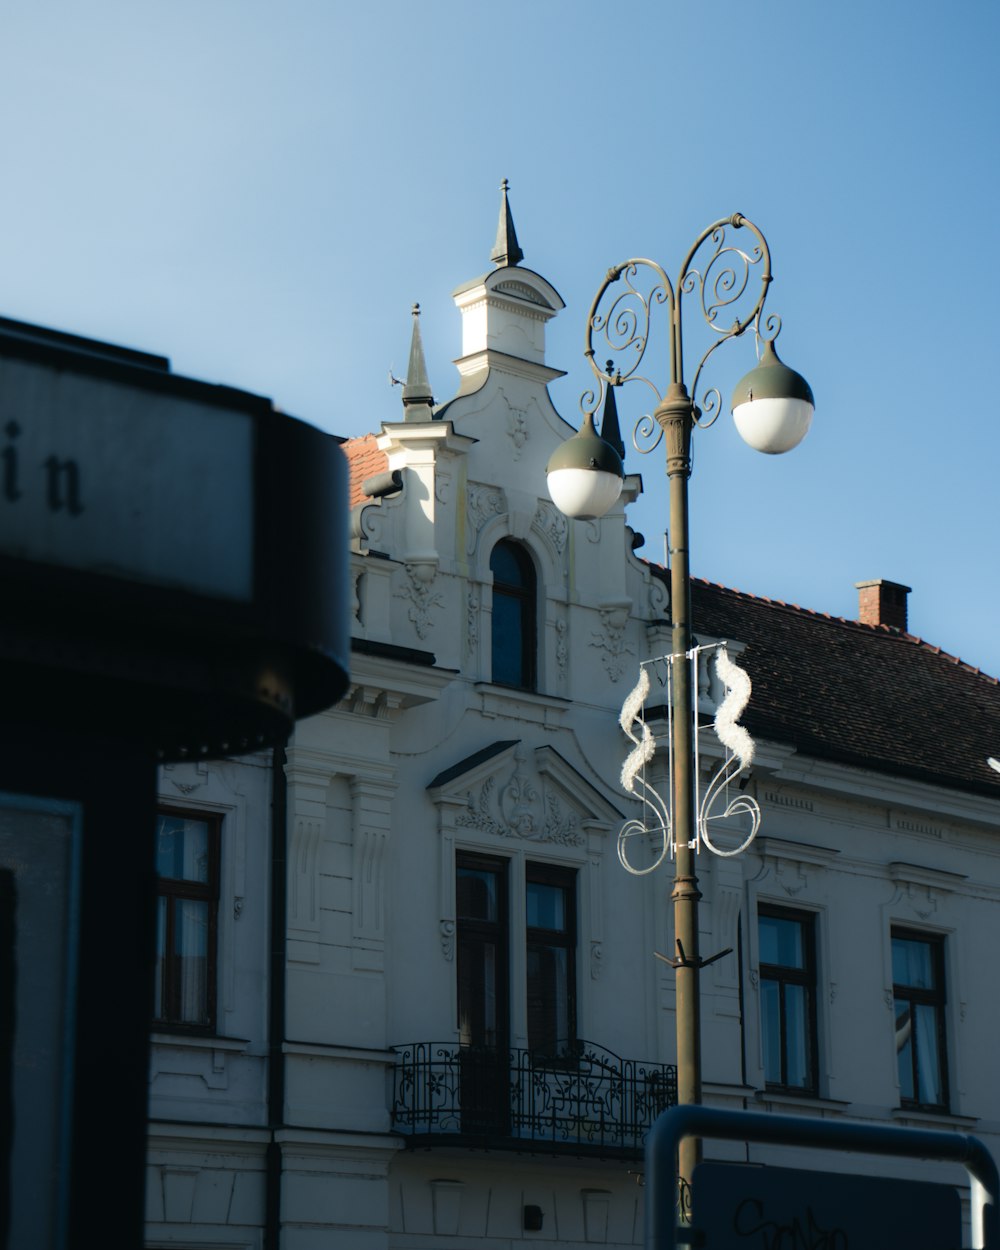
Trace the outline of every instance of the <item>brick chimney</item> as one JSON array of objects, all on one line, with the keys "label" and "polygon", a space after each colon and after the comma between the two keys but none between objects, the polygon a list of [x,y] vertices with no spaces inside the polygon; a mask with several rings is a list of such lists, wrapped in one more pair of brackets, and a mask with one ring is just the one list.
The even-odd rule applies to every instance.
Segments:
[{"label": "brick chimney", "polygon": [[883,579],[878,579],[856,583],[859,594],[859,620],[866,625],[885,626],[903,632],[907,632],[907,597],[911,590],[910,587]]}]

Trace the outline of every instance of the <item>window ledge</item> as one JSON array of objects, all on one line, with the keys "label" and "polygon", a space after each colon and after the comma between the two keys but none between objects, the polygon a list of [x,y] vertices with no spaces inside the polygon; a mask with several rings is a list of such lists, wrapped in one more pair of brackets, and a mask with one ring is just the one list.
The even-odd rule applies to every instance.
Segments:
[{"label": "window ledge", "polygon": [[251,1044],[249,1039],[228,1038],[202,1034],[154,1031],[151,1035],[151,1045],[218,1051],[228,1051],[236,1053],[246,1052]]},{"label": "window ledge", "polygon": [[489,714],[495,714],[499,711],[507,711],[512,703],[517,704],[522,715],[526,707],[535,708],[542,712],[550,712],[564,714],[572,705],[572,701],[566,698],[544,694],[535,691],[485,682],[475,682],[474,688],[481,698],[483,711]]},{"label": "window ledge", "polygon": [[757,1089],[753,1095],[754,1101],[793,1108],[806,1108],[816,1111],[822,1111],[842,1114],[850,1107],[851,1103],[841,1100],[835,1100],[805,1093],[799,1094],[779,1090]]},{"label": "window ledge", "polygon": [[979,1123],[979,1117],[959,1115],[944,1109],[938,1111],[927,1108],[898,1107],[890,1110],[891,1119],[902,1124],[909,1123],[938,1127],[943,1125],[957,1128],[972,1127]]}]

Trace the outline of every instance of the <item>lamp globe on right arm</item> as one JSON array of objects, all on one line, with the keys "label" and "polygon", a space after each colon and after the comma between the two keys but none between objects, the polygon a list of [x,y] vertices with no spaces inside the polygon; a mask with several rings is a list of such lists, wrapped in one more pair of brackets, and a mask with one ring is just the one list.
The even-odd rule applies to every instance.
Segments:
[{"label": "lamp globe on right arm", "polygon": [[767,454],[779,454],[791,450],[801,442],[810,428],[814,410],[814,399],[810,386],[803,376],[787,366],[779,359],[772,340],[767,338],[764,342],[761,361],[737,384],[732,397],[732,412],[738,432],[748,445]]}]

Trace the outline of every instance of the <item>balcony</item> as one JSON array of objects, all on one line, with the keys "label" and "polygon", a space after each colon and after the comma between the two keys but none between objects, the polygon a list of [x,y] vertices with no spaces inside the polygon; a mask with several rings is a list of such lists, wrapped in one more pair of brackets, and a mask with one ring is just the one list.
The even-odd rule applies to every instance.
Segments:
[{"label": "balcony", "polygon": [[676,1070],[672,1065],[624,1059],[590,1042],[577,1040],[546,1056],[526,1049],[498,1049],[425,1042],[396,1047],[392,1112],[394,1129],[406,1135],[410,1147],[452,1146],[630,1158],[640,1157],[645,1136],[660,1112],[677,1103]]}]

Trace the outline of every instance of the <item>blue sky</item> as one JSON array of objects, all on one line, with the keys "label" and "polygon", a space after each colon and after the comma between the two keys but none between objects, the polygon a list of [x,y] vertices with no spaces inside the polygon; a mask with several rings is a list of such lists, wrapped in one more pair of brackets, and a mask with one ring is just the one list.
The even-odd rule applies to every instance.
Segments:
[{"label": "blue sky", "polygon": [[[399,395],[386,376],[406,370],[411,302],[419,299],[431,382],[441,401],[456,390],[461,323],[449,292],[489,267],[501,178],[507,177],[525,263],[552,281],[568,305],[549,329],[548,360],[569,374],[551,388],[556,407],[571,421],[589,375],[581,353],[585,313],[607,267],[632,255],[653,256],[671,273],[707,223],[739,210],[759,223],[769,240],[775,277],[767,307],[783,316],[782,356],[812,382],[818,409],[811,436],[789,457],[760,457],[741,444],[727,417],[698,437],[692,491],[693,569],[699,576],[836,615],[856,615],[855,581],[881,576],[910,585],[910,629],[939,647],[1000,676],[997,474],[1000,446],[992,300],[1000,286],[1000,256],[989,226],[1000,198],[998,169],[1000,5],[868,2],[641,0],[624,8],[585,0],[427,0],[423,2],[318,0],[0,0],[0,313],[170,355],[176,371],[270,395],[284,409],[344,436],[399,419]],[[646,485],[632,523],[647,535],[646,555],[660,557],[666,501],[662,453],[628,459]],[[710,380],[726,395],[753,362],[749,338],[716,352]]]}]

